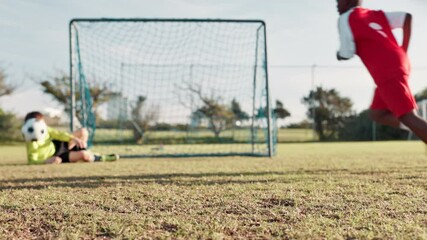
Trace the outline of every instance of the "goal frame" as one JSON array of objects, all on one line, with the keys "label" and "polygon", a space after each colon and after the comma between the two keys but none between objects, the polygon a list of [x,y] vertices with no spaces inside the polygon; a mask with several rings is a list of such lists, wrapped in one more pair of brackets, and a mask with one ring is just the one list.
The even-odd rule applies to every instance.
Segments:
[{"label": "goal frame", "polygon": [[[427,99],[424,99],[417,102],[418,109],[417,110],[417,114],[423,119],[427,121]],[[409,131],[408,134],[408,140],[413,140],[414,134],[412,131]]]},{"label": "goal frame", "polygon": [[[177,18],[74,18],[69,21],[69,65],[70,87],[70,92],[71,96],[70,103],[70,123],[69,127],[72,132],[76,129],[77,122],[76,113],[76,85],[73,74],[74,73],[73,69],[76,67],[73,62],[74,55],[73,54],[73,34],[72,32],[73,24],[77,22],[88,22],[86,23],[95,22],[205,22],[222,23],[220,22],[229,23],[259,23],[263,27],[264,41],[264,52],[264,56],[263,71],[265,71],[266,106],[267,130],[267,154],[262,156],[273,157],[276,151],[274,146],[276,142],[274,138],[273,121],[270,93],[271,93],[269,81],[268,68],[267,41],[267,35],[266,24],[263,20],[249,19],[206,19],[184,18],[181,19]],[[247,154],[250,156],[259,156],[255,154]],[[197,154],[194,156],[202,156]],[[240,156],[243,154],[235,154]],[[213,156],[210,153],[209,156]],[[218,155],[222,156],[224,155],[220,154]],[[87,127],[83,125],[82,127]]]}]

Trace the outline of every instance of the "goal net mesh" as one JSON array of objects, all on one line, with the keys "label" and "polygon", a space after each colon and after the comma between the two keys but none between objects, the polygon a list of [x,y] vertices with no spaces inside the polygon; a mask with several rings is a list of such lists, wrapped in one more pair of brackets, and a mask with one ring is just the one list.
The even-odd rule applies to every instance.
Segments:
[{"label": "goal net mesh", "polygon": [[270,114],[267,71],[265,24],[260,21],[184,20],[149,20],[145,19],[113,20],[91,20],[77,19],[70,22],[71,83],[75,100],[72,109],[73,119],[79,119],[72,123],[74,129],[78,124],[89,129],[91,142],[98,150],[114,152],[126,156],[180,156],[215,155],[251,155],[268,156],[274,151],[275,137],[274,123]]}]

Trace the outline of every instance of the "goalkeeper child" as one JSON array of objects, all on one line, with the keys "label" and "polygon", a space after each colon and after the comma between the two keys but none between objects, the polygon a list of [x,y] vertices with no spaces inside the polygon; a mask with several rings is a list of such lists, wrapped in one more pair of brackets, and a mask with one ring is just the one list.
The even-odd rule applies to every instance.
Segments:
[{"label": "goalkeeper child", "polygon": [[49,127],[45,123],[43,114],[39,112],[31,112],[26,115],[24,124],[21,130],[25,138],[27,151],[28,161],[29,164],[54,164],[65,163],[86,162],[109,161],[116,161],[119,157],[117,154],[103,155],[94,154],[86,149],[88,137],[88,131],[84,128],[77,130],[72,134]]}]

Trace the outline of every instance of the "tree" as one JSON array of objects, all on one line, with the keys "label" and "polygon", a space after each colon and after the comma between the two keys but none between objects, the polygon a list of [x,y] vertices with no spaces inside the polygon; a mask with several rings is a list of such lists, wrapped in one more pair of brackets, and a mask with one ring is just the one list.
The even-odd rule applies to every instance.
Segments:
[{"label": "tree", "polygon": [[233,113],[236,120],[245,120],[249,119],[249,115],[241,109],[240,103],[235,99],[233,99],[231,103],[231,110]]},{"label": "tree", "polygon": [[0,97],[7,95],[10,95],[15,89],[15,87],[6,83],[6,79],[7,77],[5,72],[1,67],[0,70]]},{"label": "tree", "polygon": [[334,89],[323,89],[322,87],[318,87],[315,91],[310,91],[309,95],[302,99],[303,104],[308,106],[307,116],[314,121],[316,131],[320,140],[335,140],[338,138],[337,134],[339,129],[343,127],[345,119],[355,114],[352,109],[353,103],[348,97],[341,97],[339,93]]},{"label": "tree", "polygon": [[[15,141],[20,139],[21,135],[19,130],[19,126],[20,122],[13,113],[9,113],[4,111],[0,107],[0,141]],[[7,77],[4,70],[0,68],[0,97],[12,94],[15,89],[15,87],[6,83],[6,79]]]},{"label": "tree", "polygon": [[356,116],[356,115],[347,119],[344,124],[344,127],[339,130],[339,140],[346,141],[368,141],[373,139],[373,123],[369,115],[369,110],[365,110]]},{"label": "tree", "polygon": [[20,131],[20,122],[13,113],[4,112],[0,107],[0,133],[1,131],[0,137],[0,141],[16,141],[22,139],[22,137]]},{"label": "tree", "polygon": [[273,112],[276,118],[279,119],[285,119],[287,117],[291,116],[290,112],[284,108],[284,106],[282,102],[278,100],[276,100],[276,106],[273,110]]},{"label": "tree", "polygon": [[144,135],[149,129],[151,124],[155,123],[157,120],[159,115],[158,112],[158,108],[148,108],[143,105],[145,105],[146,97],[142,96],[138,96],[134,106],[132,107],[131,114],[131,120],[133,132],[134,140],[138,143],[142,143]]},{"label": "tree", "polygon": [[[283,104],[280,100],[276,100],[276,107],[272,109],[272,112],[277,119],[284,119],[287,117],[291,116],[290,112],[284,108]],[[261,107],[257,109],[255,118],[262,118],[267,117],[267,112],[265,107]]]},{"label": "tree", "polygon": [[291,123],[287,126],[286,127],[290,129],[307,129],[311,128],[312,125],[309,120],[305,119],[301,121],[296,123]]},{"label": "tree", "polygon": [[209,127],[213,132],[216,138],[218,138],[219,137],[221,132],[231,125],[234,115],[227,107],[227,106],[219,104],[219,103],[212,99],[205,99],[205,105],[198,109],[196,112],[203,114],[209,121]]},{"label": "tree", "polygon": [[[197,116],[200,118],[204,118],[208,119],[209,124],[208,128],[213,132],[216,138],[218,138],[221,132],[232,125],[235,115],[230,106],[221,103],[221,98],[213,93],[209,96],[202,92],[201,86],[193,84],[187,83],[184,88],[180,88],[186,92],[188,97],[193,100],[195,98],[199,100],[201,106],[198,107],[197,110],[192,113],[193,116]],[[244,112],[240,110],[241,118]],[[236,104],[235,106],[235,111],[238,111]],[[185,102],[181,101],[184,106]]]},{"label": "tree", "polygon": [[415,93],[415,98],[417,102],[420,101],[427,99],[427,86],[425,89],[421,91],[416,94]]},{"label": "tree", "polygon": [[407,139],[408,132],[403,130],[384,125],[376,124],[375,130],[373,127],[375,124],[369,116],[370,110],[363,110],[360,114],[350,117],[346,119],[343,127],[339,131],[339,140],[344,141],[370,141],[374,140],[374,133],[375,135],[375,140],[402,140]]},{"label": "tree", "polygon": [[[47,80],[40,82],[40,83],[43,88],[43,92],[48,94],[52,96],[57,102],[63,105],[64,111],[69,112],[70,108],[71,96],[70,81],[70,77],[64,73],[58,71],[54,76]],[[98,84],[92,84],[89,88],[90,94],[92,98],[93,104],[93,110],[95,113],[98,106],[110,100],[111,97],[116,96],[118,93],[110,91],[107,86],[102,86]],[[76,99],[80,99],[80,93],[76,92]]]}]

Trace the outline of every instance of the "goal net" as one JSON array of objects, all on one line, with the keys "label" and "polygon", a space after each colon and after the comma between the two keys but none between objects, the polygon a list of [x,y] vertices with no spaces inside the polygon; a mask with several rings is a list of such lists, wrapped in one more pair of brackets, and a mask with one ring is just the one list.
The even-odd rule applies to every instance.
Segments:
[{"label": "goal net", "polygon": [[79,125],[88,128],[90,135],[90,143],[101,151],[111,151],[128,157],[173,156],[213,156],[238,155],[271,156],[275,150],[275,132],[269,100],[266,42],[266,31],[264,22],[255,20],[134,19],[75,19],[70,22],[70,66],[72,101],[72,130]]}]

